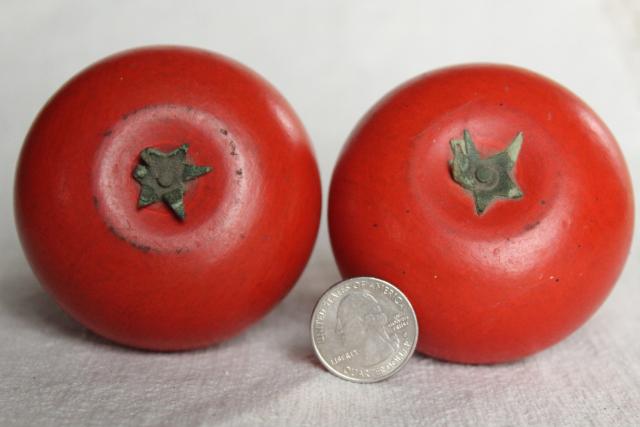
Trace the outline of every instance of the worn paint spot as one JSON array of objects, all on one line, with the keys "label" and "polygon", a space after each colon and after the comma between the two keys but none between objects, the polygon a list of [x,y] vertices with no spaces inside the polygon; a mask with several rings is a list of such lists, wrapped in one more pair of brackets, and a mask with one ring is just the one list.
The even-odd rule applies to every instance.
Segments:
[{"label": "worn paint spot", "polygon": [[148,246],[139,244],[133,242],[129,242],[133,247],[145,253],[147,253],[152,249]]},{"label": "worn paint spot", "polygon": [[149,246],[140,244],[136,242],[129,240],[123,236],[112,226],[108,226],[108,230],[116,237],[120,240],[121,240],[127,243],[136,249],[146,253],[150,252],[153,249]]}]

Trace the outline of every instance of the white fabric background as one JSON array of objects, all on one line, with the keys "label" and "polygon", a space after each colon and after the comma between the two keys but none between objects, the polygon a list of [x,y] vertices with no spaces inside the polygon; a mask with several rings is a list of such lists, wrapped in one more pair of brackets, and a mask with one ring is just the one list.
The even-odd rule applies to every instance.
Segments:
[{"label": "white fabric background", "polygon": [[385,2],[301,1],[252,2],[238,1],[84,1],[31,2],[2,0],[0,7],[0,333],[0,425],[418,425],[640,425],[640,264],[638,232],[624,273],[608,301],[586,325],[562,343],[527,360],[505,365],[480,367],[453,365],[415,356],[401,373],[386,382],[362,386],[339,380],[323,370],[312,356],[308,333],[309,312],[322,290],[338,279],[324,223],[310,265],[292,293],[261,322],[233,340],[206,350],[175,354],[153,354],[110,345],[69,319],[39,287],[24,259],[14,230],[11,198],[15,163],[21,143],[34,116],[49,96],[75,72],[109,53],[139,45],[164,43],[194,45],[227,54],[252,67],[276,85],[297,110],[314,141],[326,194],[333,164],[348,133],[370,105],[397,84],[424,71],[449,64],[476,61],[507,62],[531,68],[561,82],[587,101],[605,120],[619,140],[632,173],[636,189],[640,189],[640,3],[634,0]]}]

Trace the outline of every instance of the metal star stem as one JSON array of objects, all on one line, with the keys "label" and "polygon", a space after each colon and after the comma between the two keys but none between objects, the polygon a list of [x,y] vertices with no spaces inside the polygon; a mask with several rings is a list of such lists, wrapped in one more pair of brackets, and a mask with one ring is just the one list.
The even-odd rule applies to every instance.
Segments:
[{"label": "metal star stem", "polygon": [[180,220],[185,221],[185,212],[183,198],[185,191],[185,183],[195,179],[211,171],[212,167],[204,166],[196,166],[186,162],[186,156],[188,149],[187,143],[168,153],[149,147],[140,152],[141,164],[137,165],[133,173],[134,178],[139,182],[141,188],[137,207],[142,208],[162,200]]},{"label": "metal star stem", "polygon": [[481,158],[469,132],[464,130],[462,139],[452,139],[450,143],[454,158],[450,163],[454,180],[473,195],[477,214],[483,214],[488,207],[497,198],[518,199],[522,197],[523,193],[516,182],[512,172],[515,166],[523,141],[523,133],[519,132],[506,149],[492,156],[485,158]]}]

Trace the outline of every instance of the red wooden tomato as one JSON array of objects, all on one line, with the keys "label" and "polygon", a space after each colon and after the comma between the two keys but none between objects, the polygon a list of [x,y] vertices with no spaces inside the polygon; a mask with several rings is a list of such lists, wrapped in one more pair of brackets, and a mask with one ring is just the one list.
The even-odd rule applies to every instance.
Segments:
[{"label": "red wooden tomato", "polygon": [[40,281],[66,311],[93,331],[117,342],[146,349],[173,350],[206,346],[232,336],[266,313],[293,285],[307,261],[317,233],[321,202],[318,170],[305,131],[287,102],[264,80],[236,62],[208,52],[183,48],[145,48],[110,57],[84,70],[61,89],[42,110],[27,137],[19,162],[15,192],[17,226],[27,258]]},{"label": "red wooden tomato", "polygon": [[613,136],[592,110],[573,94],[548,79],[521,69],[491,64],[452,67],[423,75],[394,90],[370,111],[351,136],[334,171],[329,202],[330,235],[337,263],[344,276],[376,275],[397,285],[411,300],[418,317],[421,334],[417,349],[436,358],[468,363],[493,363],[522,358],[557,342],[581,325],[605,299],[621,270],[630,245],[633,217],[632,189],[625,163]]}]

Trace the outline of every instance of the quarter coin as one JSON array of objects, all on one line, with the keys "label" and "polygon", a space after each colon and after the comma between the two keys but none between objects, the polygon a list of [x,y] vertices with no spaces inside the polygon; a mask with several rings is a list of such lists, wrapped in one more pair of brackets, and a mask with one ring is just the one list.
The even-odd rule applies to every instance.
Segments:
[{"label": "quarter coin", "polygon": [[314,350],[323,365],[333,374],[346,380],[362,383],[369,383],[384,380],[399,371],[406,363],[414,352],[418,336],[418,325],[414,311],[407,297],[397,288],[388,282],[372,277],[358,277],[345,280],[334,285],[321,296],[313,312],[311,322],[311,333]]}]

